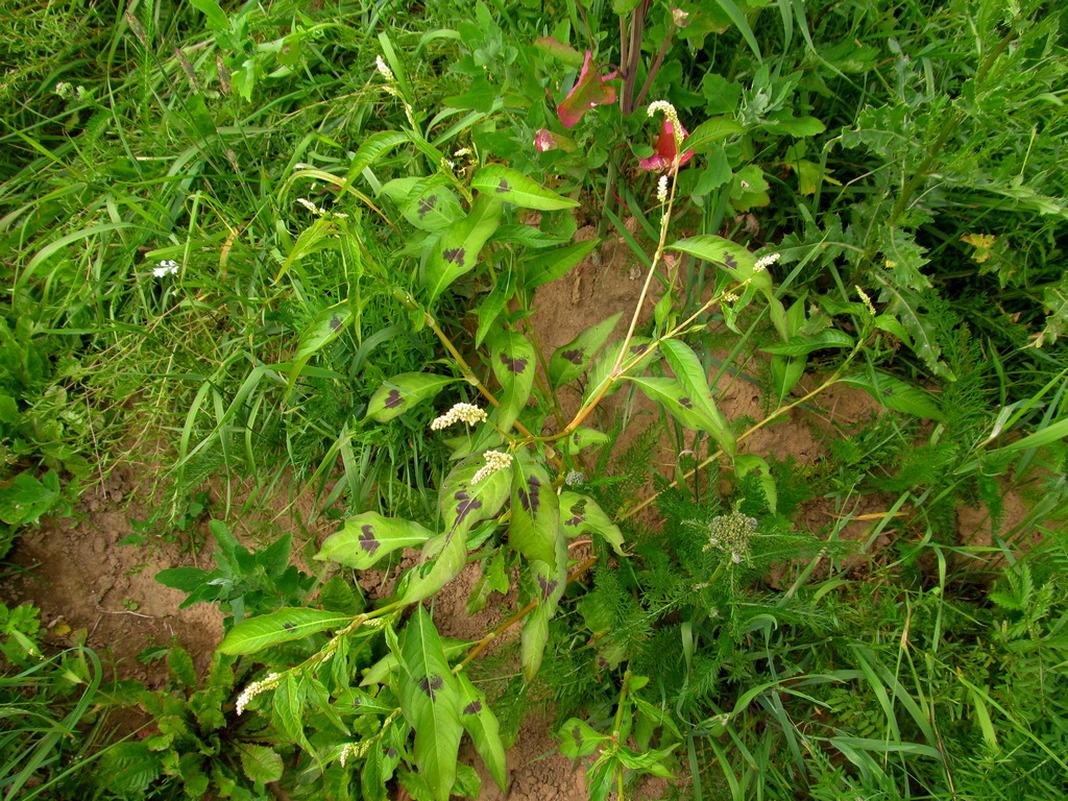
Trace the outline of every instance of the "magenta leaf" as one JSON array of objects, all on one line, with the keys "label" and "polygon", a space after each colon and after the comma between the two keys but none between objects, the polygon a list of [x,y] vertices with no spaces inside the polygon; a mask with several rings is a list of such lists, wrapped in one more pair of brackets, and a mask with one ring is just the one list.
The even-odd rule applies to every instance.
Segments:
[{"label": "magenta leaf", "polygon": [[602,75],[599,66],[593,64],[593,51],[586,51],[584,62],[577,81],[565,99],[557,108],[559,118],[565,128],[570,128],[577,124],[585,113],[596,105],[603,104],[613,104],[616,100],[616,90],[604,82],[609,76]]},{"label": "magenta leaf", "polygon": [[[649,171],[665,171],[671,168],[675,157],[678,152],[675,139],[673,126],[670,119],[664,118],[655,148],[655,152],[650,158],[638,159],[641,169]],[[695,151],[691,149],[683,153],[679,161],[680,167],[689,161],[693,156]],[[685,128],[680,123],[681,133],[684,140],[689,135]]]}]

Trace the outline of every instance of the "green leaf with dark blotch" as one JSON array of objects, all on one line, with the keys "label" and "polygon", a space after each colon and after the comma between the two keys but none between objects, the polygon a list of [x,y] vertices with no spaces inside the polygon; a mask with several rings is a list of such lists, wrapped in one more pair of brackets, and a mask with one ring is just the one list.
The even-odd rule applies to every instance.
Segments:
[{"label": "green leaf with dark blotch", "polygon": [[509,262],[496,273],[494,287],[490,292],[478,305],[477,313],[479,322],[475,337],[475,348],[480,347],[494,325],[499,322],[499,318],[509,302],[515,294],[516,286],[516,272]]},{"label": "green leaf with dark blotch", "polygon": [[[416,179],[410,187],[411,191],[398,203],[402,214],[414,227],[431,232],[437,231],[454,224],[464,216],[463,206],[457,194],[447,187],[441,185],[427,184],[426,179]],[[404,178],[396,181],[406,182],[412,179]],[[397,183],[391,180],[390,184]]]},{"label": "green leaf with dark blotch", "polygon": [[391,150],[399,145],[409,141],[408,134],[396,131],[380,131],[371,135],[361,143],[346,174],[346,180],[351,183],[368,167]]},{"label": "green leaf with dark blotch", "polygon": [[589,427],[580,427],[567,437],[567,447],[569,455],[575,455],[585,448],[601,445],[607,442],[611,441],[611,437],[605,433]]},{"label": "green leaf with dark blotch", "polygon": [[470,456],[454,467],[447,476],[439,491],[438,506],[447,531],[461,534],[461,540],[476,523],[496,516],[507,500],[511,491],[511,471],[507,469],[495,472],[476,484],[471,485],[471,479],[485,464],[483,457],[479,454]]},{"label": "green leaf with dark blotch", "polygon": [[372,396],[368,404],[367,417],[378,422],[385,422],[404,413],[420,402],[434,397],[446,386],[459,380],[450,377],[420,372],[411,372],[397,375],[384,382]]},{"label": "green leaf with dark blotch", "polygon": [[576,759],[593,754],[603,744],[610,742],[611,738],[607,735],[598,732],[586,723],[578,718],[571,718],[562,726],[557,735],[561,742],[559,748],[560,752],[571,759]]},{"label": "green leaf with dark blotch", "polygon": [[867,392],[880,403],[890,409],[925,419],[942,420],[942,414],[935,396],[886,373],[879,371],[873,371],[866,375],[860,374],[842,377],[841,382]]},{"label": "green leaf with dark blotch", "polygon": [[518,170],[498,164],[492,164],[480,168],[471,179],[471,187],[491,196],[524,208],[545,211],[552,211],[579,207],[578,201],[563,197],[547,189]]},{"label": "green leaf with dark blotch", "polygon": [[708,382],[705,369],[697,355],[689,346],[677,339],[668,339],[661,342],[661,348],[666,360],[682,386],[688,405],[683,398],[679,399],[683,407],[688,406],[700,413],[702,419],[714,422],[714,427],[709,431],[723,450],[728,453],[733,453],[735,449],[735,438],[726,420],[715,405]]},{"label": "green leaf with dark blotch", "polygon": [[[603,384],[607,381],[623,347],[623,341],[617,341],[608,345],[600,355],[596,357],[590,370],[585,390],[583,394],[582,402],[586,403],[600,390]],[[633,337],[628,346],[628,351],[622,361],[621,366],[625,366],[639,356],[645,356],[643,361],[631,369],[630,374],[640,374],[645,371],[644,365],[650,362],[652,356],[646,356],[653,346],[653,340],[646,337]],[[605,393],[604,398],[619,390],[621,382],[617,380]]]},{"label": "green leaf with dark blotch", "polygon": [[283,774],[283,762],[281,756],[268,746],[244,742],[237,740],[235,744],[245,776],[253,782],[262,783],[272,782],[280,780]]},{"label": "green leaf with dark blotch", "polygon": [[686,427],[695,431],[704,431],[713,436],[723,450],[731,456],[735,452],[736,446],[734,435],[729,429],[722,427],[721,422],[709,416],[702,405],[695,400],[690,392],[684,388],[677,379],[655,377],[629,377],[649,398],[660,403],[666,410]]},{"label": "green leaf with dark blotch", "polygon": [[538,605],[527,617],[521,633],[521,663],[524,675],[528,682],[533,681],[539,669],[543,659],[545,647],[548,641],[550,613],[546,606]]},{"label": "green leaf with dark blotch", "polygon": [[292,360],[288,378],[288,386],[287,391],[291,390],[311,357],[325,346],[337,339],[347,326],[351,324],[354,318],[350,308],[340,304],[321,311],[301,335],[297,350]]},{"label": "green leaf with dark blotch", "polygon": [[246,620],[227,632],[218,648],[220,652],[229,655],[245,655],[254,653],[270,646],[299,639],[324,630],[342,628],[352,622],[352,617],[322,610],[310,608],[283,607],[271,613]]},{"label": "green leaf with dark blotch", "polygon": [[710,145],[728,137],[744,134],[747,129],[730,117],[718,116],[709,119],[695,128],[685,141],[685,148],[694,150],[698,152],[704,152]]},{"label": "green leaf with dark blotch", "polygon": [[602,536],[618,554],[623,555],[623,535],[618,526],[614,524],[593,498],[571,491],[565,490],[559,494],[561,527],[566,537],[573,538],[581,534],[596,534]]},{"label": "green leaf with dark blotch", "polygon": [[587,328],[570,342],[556,350],[551,356],[548,371],[551,387],[557,388],[573,380],[583,374],[589,366],[597,352],[601,349],[617,325],[623,313],[619,313]]},{"label": "green leaf with dark blotch", "polygon": [[687,253],[697,258],[709,261],[726,271],[734,280],[741,282],[751,279],[750,284],[770,297],[772,285],[771,279],[766,270],[755,273],[756,257],[744,247],[727,239],[713,235],[701,235],[677,241],[666,248]]},{"label": "green leaf with dark blotch", "polygon": [[420,605],[415,611],[400,638],[402,676],[399,691],[401,706],[404,716],[415,731],[414,758],[436,801],[447,801],[455,781],[458,749],[463,730],[460,718],[461,698],[459,683],[449,666],[441,640],[427,612]]},{"label": "green leaf with dark blotch", "polygon": [[434,553],[433,557],[429,558],[420,565],[410,569],[403,587],[402,601],[405,605],[415,603],[435,594],[462,571],[467,562],[467,554],[466,539],[459,530],[448,534],[443,534],[429,541],[424,548],[424,553]]},{"label": "green leaf with dark blotch", "polygon": [[849,335],[837,329],[828,329],[818,333],[804,336],[794,336],[788,342],[764,347],[761,350],[771,354],[783,356],[804,356],[817,350],[829,348],[852,348],[855,344],[855,340]]},{"label": "green leaf with dark blotch", "polygon": [[492,413],[492,419],[499,430],[506,431],[510,429],[529,400],[537,367],[535,351],[530,342],[520,334],[510,331],[496,332],[487,339],[488,356],[494,374],[503,389],[499,401],[499,405]]},{"label": "green leaf with dark blotch", "polygon": [[484,695],[475,686],[466,673],[461,672],[458,676],[461,696],[461,722],[464,728],[469,734],[487,769],[502,791],[506,789],[507,777],[507,766],[504,747],[500,736],[498,720],[490,708]]},{"label": "green leaf with dark blotch", "polygon": [[559,498],[553,490],[549,476],[541,465],[534,463],[524,463],[517,460],[513,467],[513,487],[511,509],[512,518],[509,533],[509,545],[529,560],[541,560],[555,567],[557,555],[556,543],[561,540]]},{"label": "green leaf with dark blotch", "polygon": [[304,678],[287,672],[272,693],[271,719],[275,727],[285,734],[307,752],[314,754],[314,750],[307,738],[304,729],[305,700],[307,695],[307,688]]},{"label": "green leaf with dark blotch", "polygon": [[502,208],[502,200],[489,195],[479,195],[467,216],[446,230],[427,264],[423,282],[431,304],[457,278],[475,267],[481,247],[497,227]]},{"label": "green leaf with dark blotch", "polygon": [[359,570],[368,569],[383,557],[397,549],[421,547],[434,534],[418,523],[401,519],[387,518],[375,512],[365,512],[347,520],[341,530],[328,537],[314,558],[318,560],[331,560]]},{"label": "green leaf with dark blotch", "polygon": [[523,284],[529,291],[550,282],[562,276],[580,263],[601,241],[593,239],[579,242],[522,259],[521,264],[523,272]]}]

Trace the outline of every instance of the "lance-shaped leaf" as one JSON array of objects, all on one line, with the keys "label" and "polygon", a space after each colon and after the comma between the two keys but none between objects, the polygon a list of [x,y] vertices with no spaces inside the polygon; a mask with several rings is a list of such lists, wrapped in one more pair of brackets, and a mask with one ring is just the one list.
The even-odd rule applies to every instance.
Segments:
[{"label": "lance-shaped leaf", "polygon": [[441,640],[427,612],[418,606],[400,638],[400,658],[402,671],[399,694],[403,715],[415,731],[414,758],[436,801],[447,801],[455,783],[457,755],[463,728],[460,718],[461,698],[459,683],[450,669]]},{"label": "lance-shaped leaf", "polygon": [[942,412],[934,396],[891,375],[880,371],[872,371],[867,374],[861,374],[846,376],[840,379],[844,384],[865,390],[880,403],[890,409],[923,418],[935,420],[942,420]]},{"label": "lance-shaped leaf", "polygon": [[561,741],[560,752],[571,759],[575,759],[593,754],[603,744],[609,743],[611,739],[608,735],[598,732],[586,723],[578,718],[571,718],[563,726],[557,734]]},{"label": "lance-shaped leaf", "polygon": [[497,229],[503,201],[490,195],[479,195],[467,217],[446,230],[430,259],[425,272],[424,283],[430,302],[434,301],[454,280],[472,269],[477,262],[479,252],[487,239]]},{"label": "lance-shaped leaf", "polygon": [[218,650],[226,655],[242,655],[254,653],[270,646],[299,639],[324,630],[342,628],[352,622],[352,616],[318,609],[284,607],[272,613],[251,618],[232,628],[225,636]]},{"label": "lance-shaped leaf", "polygon": [[677,379],[653,377],[631,377],[630,379],[651,399],[657,401],[673,416],[689,429],[697,431],[704,431],[712,435],[723,450],[732,456],[736,449],[736,443],[734,435],[721,421],[708,415],[704,407]]},{"label": "lance-shaped leaf", "polygon": [[507,766],[504,747],[500,736],[498,720],[490,708],[483,693],[477,689],[465,672],[457,675],[460,684],[461,700],[461,722],[464,728],[468,732],[486,767],[500,788],[504,791],[507,781]]},{"label": "lance-shaped leaf", "polygon": [[543,37],[533,41],[535,47],[546,52],[568,66],[577,69],[581,67],[584,59],[582,53],[573,47],[552,37]]},{"label": "lance-shaped leaf", "polygon": [[761,348],[766,352],[776,355],[795,357],[806,355],[820,349],[833,348],[852,348],[855,343],[853,337],[837,329],[827,329],[814,334],[791,337],[787,342]]},{"label": "lance-shaped leaf", "polygon": [[777,355],[772,357],[770,368],[772,387],[775,392],[776,402],[781,404],[803,375],[807,362],[807,357],[803,356],[790,357]]},{"label": "lance-shaped leaf", "polygon": [[462,533],[441,534],[424,545],[424,553],[428,558],[420,565],[411,569],[405,577],[406,581],[402,586],[403,590],[402,603],[407,604],[415,603],[435,594],[462,571],[467,561],[467,549],[466,540]]},{"label": "lance-shaped leaf", "polygon": [[[590,370],[586,388],[582,399],[584,404],[600,392],[603,386],[609,379],[623,346],[623,342],[619,341],[609,344],[595,360]],[[639,357],[645,357],[645,361],[631,369],[630,375],[644,372],[644,364],[651,358],[647,355],[653,346],[653,342],[650,338],[642,337],[632,337],[622,360],[621,369]],[[618,390],[621,382],[617,380],[608,390],[604,396],[610,395]]]},{"label": "lance-shaped leaf", "polygon": [[375,512],[365,512],[347,520],[343,528],[328,538],[314,558],[318,560],[331,560],[359,570],[368,569],[386,555],[400,548],[421,546],[433,536],[432,532],[417,523],[401,519],[387,518]]},{"label": "lance-shaped leaf", "polygon": [[409,134],[397,131],[380,131],[371,135],[361,143],[347,172],[346,180],[349,184],[368,167],[391,150],[401,144],[410,140]]},{"label": "lance-shaped leaf", "polygon": [[[705,369],[697,356],[689,346],[677,339],[669,339],[661,342],[661,349],[667,361],[693,405],[694,409],[698,410],[704,419],[713,421],[714,425],[710,432],[726,453],[734,453],[735,440],[726,420],[715,405],[707,379]],[[680,397],[680,404],[686,405]]]},{"label": "lance-shaped leaf", "polygon": [[494,286],[488,295],[484,297],[478,305],[477,315],[479,321],[475,337],[475,348],[480,347],[486,337],[495,325],[509,302],[515,294],[516,286],[516,271],[509,263],[496,273]]},{"label": "lance-shaped leaf", "polygon": [[548,283],[565,274],[580,263],[601,241],[596,239],[578,242],[534,255],[521,260],[524,278],[523,283],[528,290],[533,290],[539,286]]},{"label": "lance-shaped leaf", "polygon": [[383,186],[381,192],[396,203],[404,216],[413,226],[426,231],[437,231],[454,223],[464,216],[464,211],[459,198],[455,192],[445,185],[443,176],[436,175],[429,178],[413,177],[394,179]]},{"label": "lance-shaped leaf", "polygon": [[290,739],[308,752],[315,752],[304,731],[304,712],[308,686],[306,678],[302,675],[298,676],[287,672],[273,692],[271,719],[276,729],[286,734]]},{"label": "lance-shaped leaf", "polygon": [[524,208],[548,211],[579,207],[578,201],[566,198],[543,187],[535,181],[517,170],[497,164],[493,164],[480,168],[471,179],[472,188],[502,200]]},{"label": "lance-shaped leaf", "polygon": [[353,320],[353,314],[347,306],[340,305],[323,310],[303,332],[296,352],[293,358],[288,380],[288,390],[291,390],[298,377],[311,357],[325,346],[334,341]]},{"label": "lance-shaped leaf", "polygon": [[493,413],[495,425],[504,432],[511,428],[529,399],[536,369],[536,358],[534,348],[526,338],[515,332],[505,331],[492,336],[487,343],[492,370],[503,389],[500,404]]},{"label": "lance-shaped leaf", "polygon": [[495,516],[503,506],[511,491],[511,471],[506,469],[495,472],[473,485],[470,481],[485,463],[481,455],[475,455],[466,459],[451,470],[439,491],[439,510],[448,532],[464,535],[477,523]]},{"label": "lance-shaped leaf", "polygon": [[587,328],[570,342],[556,350],[551,356],[548,371],[550,383],[553,388],[558,388],[583,374],[589,366],[597,352],[602,348],[616,326],[623,313],[619,313]]},{"label": "lance-shaped leaf", "polygon": [[559,524],[560,520],[559,498],[552,489],[551,482],[545,469],[540,464],[516,462],[513,472],[513,488],[511,510],[512,517],[509,532],[509,545],[529,560],[540,560],[556,568],[557,542],[562,540]]},{"label": "lance-shaped leaf", "polygon": [[585,448],[597,446],[605,443],[611,441],[611,437],[605,433],[589,427],[578,427],[567,439],[567,447],[569,455],[575,455]]},{"label": "lance-shaped leaf", "polygon": [[565,128],[570,128],[577,124],[586,111],[599,104],[613,104],[616,99],[616,89],[603,82],[613,76],[602,76],[600,65],[594,64],[592,51],[587,51],[578,79],[566,98],[557,108],[559,118]]},{"label": "lance-shaped leaf", "polygon": [[559,495],[561,511],[561,525],[565,536],[571,538],[581,535],[599,534],[608,542],[618,554],[623,554],[623,536],[621,531],[591,497],[574,492],[565,490]]},{"label": "lance-shaped leaf", "polygon": [[549,622],[555,613],[560,599],[564,593],[567,576],[567,547],[563,537],[558,537],[555,544],[556,557],[554,565],[538,560],[530,562],[530,577],[533,583],[533,595],[539,604],[528,617],[521,634],[520,652],[521,664],[527,681],[532,681],[540,668],[548,638]]},{"label": "lance-shaped leaf", "polygon": [[453,378],[426,373],[412,372],[397,375],[384,382],[372,396],[368,404],[367,417],[378,422],[385,422],[404,413],[420,402],[434,397],[446,386],[458,380]]}]

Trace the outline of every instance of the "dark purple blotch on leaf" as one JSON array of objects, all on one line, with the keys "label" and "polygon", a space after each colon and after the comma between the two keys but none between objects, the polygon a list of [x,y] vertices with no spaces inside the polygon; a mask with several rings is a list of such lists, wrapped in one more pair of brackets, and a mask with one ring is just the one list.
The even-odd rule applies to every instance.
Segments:
[{"label": "dark purple blotch on leaf", "polygon": [[541,588],[542,598],[543,601],[547,600],[552,594],[555,589],[558,585],[558,580],[547,581],[544,577],[540,575],[536,577]]},{"label": "dark purple blotch on leaf", "polygon": [[540,503],[540,493],[541,483],[537,476],[532,475],[527,480],[527,489],[517,488],[517,494],[524,510],[528,512],[533,516],[536,516]]},{"label": "dark purple blotch on leaf", "polygon": [[583,744],[582,730],[580,726],[576,725],[572,731],[572,735],[575,741],[577,747],[581,747]]},{"label": "dark purple blotch on leaf", "polygon": [[576,515],[565,521],[564,521],[563,525],[573,527],[578,526],[585,522],[585,518],[577,515]]},{"label": "dark purple blotch on leaf", "polygon": [[361,527],[362,533],[358,540],[361,548],[372,557],[379,548],[380,544],[375,537],[372,525],[368,524]]},{"label": "dark purple blotch on leaf", "polygon": [[630,350],[633,354],[639,355],[644,354],[648,350],[649,344],[638,344],[631,347]]},{"label": "dark purple blotch on leaf", "polygon": [[343,326],[341,319],[335,314],[332,317],[329,323],[330,328],[335,332],[339,331]]},{"label": "dark purple blotch on leaf", "polygon": [[397,408],[403,401],[401,393],[396,389],[391,389],[384,402],[385,408],[392,409]]},{"label": "dark purple blotch on leaf", "polygon": [[482,710],[482,705],[481,701],[477,699],[464,707],[462,714],[466,715],[477,714]]},{"label": "dark purple blotch on leaf", "polygon": [[391,746],[384,750],[385,756],[391,759],[398,757],[398,750]]},{"label": "dark purple blotch on leaf", "polygon": [[561,352],[561,357],[575,365],[581,365],[584,353],[584,349],[574,349]]},{"label": "dark purple blotch on leaf", "polygon": [[441,676],[435,675],[431,675],[421,679],[418,683],[419,688],[429,696],[432,701],[435,700],[435,692],[439,690],[444,686],[444,682]]},{"label": "dark purple blotch on leaf", "polygon": [[476,499],[470,498],[465,490],[458,490],[454,496],[454,500],[458,501],[457,508],[457,516],[455,525],[460,525],[468,514],[482,507],[482,503]]},{"label": "dark purple blotch on leaf", "polygon": [[729,268],[733,269],[738,267],[738,264],[734,257],[729,253],[726,253],[723,259],[723,264]]},{"label": "dark purple blotch on leaf", "polygon": [[285,622],[282,627],[284,630],[289,631],[296,629],[296,625],[290,622]]},{"label": "dark purple blotch on leaf", "polygon": [[510,358],[505,354],[501,352],[500,357],[501,362],[512,372],[517,374],[523,372],[526,368],[528,360],[524,358]]},{"label": "dark purple blotch on leaf", "polygon": [[501,179],[495,193],[505,193],[511,190],[511,188],[506,179]]},{"label": "dark purple blotch on leaf", "polygon": [[693,409],[693,404],[690,398],[686,397],[681,397],[678,401],[682,406],[688,409]]},{"label": "dark purple blotch on leaf", "polygon": [[443,251],[443,256],[445,260],[455,263],[458,266],[463,266],[464,262],[465,252],[464,248],[456,248]]},{"label": "dark purple blotch on leaf", "polygon": [[421,219],[429,212],[433,210],[437,202],[437,196],[432,195],[418,200],[417,209],[417,213],[420,219]]}]

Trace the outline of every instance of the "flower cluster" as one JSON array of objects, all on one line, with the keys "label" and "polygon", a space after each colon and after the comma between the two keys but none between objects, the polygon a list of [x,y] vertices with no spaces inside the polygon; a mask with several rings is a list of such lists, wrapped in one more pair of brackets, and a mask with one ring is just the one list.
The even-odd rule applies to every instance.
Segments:
[{"label": "flower cluster", "polygon": [[448,427],[458,422],[465,422],[469,427],[487,420],[486,411],[472,404],[464,403],[457,403],[444,414],[434,419],[429,427],[433,430],[440,430]]},{"label": "flower cluster", "polygon": [[781,257],[781,253],[771,253],[760,258],[754,265],[754,272],[760,272],[764,270],[777,262]]},{"label": "flower cluster", "polygon": [[862,288],[858,284],[855,287],[861,300],[872,317],[875,317],[877,314],[876,310],[870,298]]},{"label": "flower cluster", "polygon": [[710,527],[709,543],[705,546],[704,550],[719,549],[729,554],[732,563],[737,564],[749,558],[751,537],[756,533],[758,522],[755,518],[749,517],[738,511],[734,511],[729,514],[715,517],[711,522]]},{"label": "flower cluster", "polygon": [[342,749],[339,756],[340,765],[344,768],[348,761],[352,761],[362,758],[367,752],[370,746],[370,742],[353,742],[345,745]]},{"label": "flower cluster", "polygon": [[391,83],[395,81],[395,76],[380,54],[376,58],[376,68],[379,73],[386,81]]},{"label": "flower cluster", "polygon": [[472,485],[477,484],[492,474],[508,467],[512,464],[514,458],[510,454],[492,450],[484,452],[483,457],[486,461],[486,464],[478,470],[471,480]]},{"label": "flower cluster", "polygon": [[180,265],[174,260],[164,260],[157,263],[157,266],[152,271],[153,276],[159,278],[177,274]]},{"label": "flower cluster", "polygon": [[265,678],[248,685],[239,696],[236,703],[236,714],[241,715],[249,702],[259,694],[277,687],[280,682],[281,674],[275,673],[270,673]]}]

